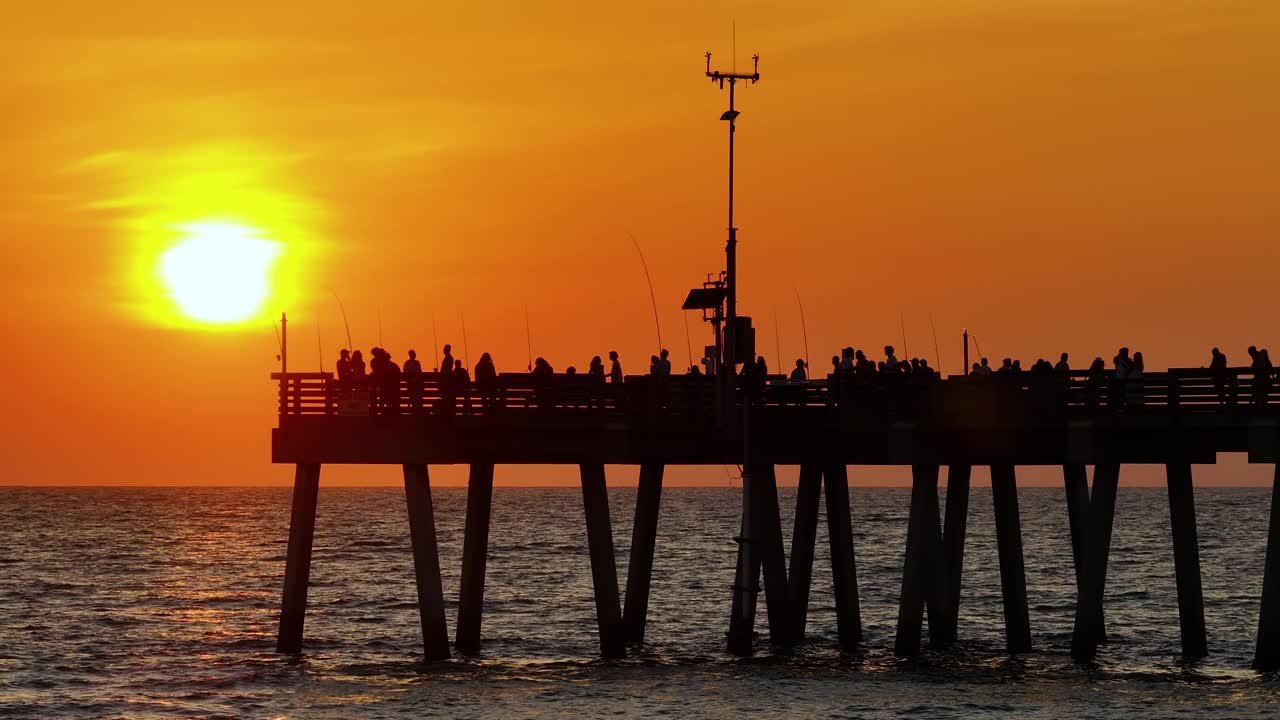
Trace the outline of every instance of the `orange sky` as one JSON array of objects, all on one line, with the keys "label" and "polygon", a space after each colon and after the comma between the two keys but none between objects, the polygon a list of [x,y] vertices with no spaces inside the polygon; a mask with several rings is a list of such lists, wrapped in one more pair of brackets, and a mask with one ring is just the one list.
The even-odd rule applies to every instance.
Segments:
[{"label": "orange sky", "polygon": [[[1280,5],[1271,0],[1081,0],[762,3],[596,3],[424,4],[214,3],[195,11],[183,3],[125,1],[10,5],[0,12],[0,238],[5,254],[0,319],[9,383],[0,484],[275,483],[290,481],[290,469],[267,464],[273,413],[274,314],[291,314],[292,369],[316,368],[315,322],[329,357],[346,341],[329,286],[343,296],[358,347],[377,345],[378,327],[398,360],[410,345],[430,355],[432,314],[456,348],[464,312],[471,356],[490,350],[502,370],[525,366],[524,306],[530,309],[534,350],[561,368],[617,348],[628,371],[640,372],[656,343],[644,277],[627,231],[644,244],[660,306],[664,341],[680,366],[686,355],[679,305],[685,290],[722,265],[726,128],[717,119],[728,98],[702,77],[704,50],[720,68],[731,64],[729,21],[737,18],[739,68],[759,51],[764,82],[739,93],[740,311],[756,316],[761,350],[774,365],[774,315],[784,358],[805,354],[794,288],[803,296],[814,368],[839,347],[901,343],[900,316],[905,318],[909,354],[933,354],[929,316],[937,326],[943,371],[959,371],[960,328],[969,326],[987,356],[1034,358],[1068,350],[1080,364],[1123,343],[1143,351],[1150,367],[1203,364],[1212,343],[1240,362],[1250,342],[1280,350],[1274,280],[1280,255]],[[196,326],[177,315],[149,277],[175,223],[241,218],[282,243],[274,291],[252,322],[226,331]],[[342,469],[327,480],[394,483],[395,469]],[[505,472],[508,481],[572,482],[568,469]],[[686,481],[724,482],[723,471],[713,468],[678,474]],[[701,323],[691,322],[695,348],[707,339]]]}]

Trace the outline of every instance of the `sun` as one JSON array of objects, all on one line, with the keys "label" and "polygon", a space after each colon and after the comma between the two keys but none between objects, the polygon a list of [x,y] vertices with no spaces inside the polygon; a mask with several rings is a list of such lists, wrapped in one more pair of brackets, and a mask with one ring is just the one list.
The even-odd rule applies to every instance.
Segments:
[{"label": "sun", "polygon": [[256,228],[231,222],[207,221],[182,224],[176,228],[182,233],[176,244],[160,255],[157,270],[169,296],[181,312],[194,321],[212,324],[232,324],[244,322],[259,314],[271,291],[270,280],[272,264],[281,253],[281,244],[266,237]]}]

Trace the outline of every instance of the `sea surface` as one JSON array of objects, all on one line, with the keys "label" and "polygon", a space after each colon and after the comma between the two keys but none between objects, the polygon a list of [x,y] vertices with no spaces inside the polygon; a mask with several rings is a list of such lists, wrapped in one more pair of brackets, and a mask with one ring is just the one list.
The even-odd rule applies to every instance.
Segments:
[{"label": "sea surface", "polygon": [[[289,489],[0,488],[0,716],[40,718],[302,718],[821,717],[1268,718],[1280,715],[1280,678],[1249,670],[1258,615],[1269,489],[1198,489],[1197,500],[1210,658],[1195,663],[1181,660],[1166,492],[1121,486],[1107,590],[1110,641],[1093,664],[1076,664],[1068,655],[1075,591],[1062,490],[1028,488],[1019,492],[1035,653],[1009,658],[1003,650],[1002,613],[989,490],[976,487],[971,496],[958,646],[909,662],[891,654],[907,521],[907,489],[853,489],[852,502],[866,642],[859,652],[840,652],[836,642],[825,525],[820,525],[807,643],[787,654],[769,652],[762,605],[757,656],[740,660],[724,652],[740,503],[737,489],[666,489],[663,498],[646,644],[625,661],[600,661],[580,493],[572,489],[495,489],[481,659],[423,665],[403,491],[393,488],[334,488],[321,486],[304,657],[282,657],[273,652],[291,505]],[[466,490],[439,487],[434,494],[451,634],[456,608]],[[624,583],[635,490],[610,488],[620,582]],[[784,527],[789,538],[795,488],[782,488]]]}]

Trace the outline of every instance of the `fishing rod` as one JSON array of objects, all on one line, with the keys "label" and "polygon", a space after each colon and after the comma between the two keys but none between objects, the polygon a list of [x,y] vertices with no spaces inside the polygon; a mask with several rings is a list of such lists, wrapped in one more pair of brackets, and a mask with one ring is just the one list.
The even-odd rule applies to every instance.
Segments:
[{"label": "fishing rod", "polygon": [[283,354],[283,344],[278,324],[273,317],[272,322],[273,329],[277,340],[278,353],[276,357],[277,361],[281,361]]},{"label": "fishing rod", "polygon": [[804,309],[798,289],[793,287],[799,308],[801,317],[803,338],[804,337],[806,377],[808,376],[809,360],[809,348],[807,336],[807,326],[806,326]]},{"label": "fishing rod", "polygon": [[775,330],[775,357],[778,370],[783,372],[780,347],[780,333],[777,313],[775,308],[774,312]]},{"label": "fishing rod", "polygon": [[943,374],[940,362],[940,356],[937,336],[932,313],[930,313],[929,317],[933,340],[935,347],[935,358],[936,370],[939,376]]},{"label": "fishing rod", "polygon": [[531,327],[529,317],[529,313],[527,305],[525,307],[526,332],[528,367],[528,371],[532,372],[532,361],[531,338]]},{"label": "fishing rod", "polygon": [[902,356],[904,359],[908,357],[907,346],[907,342],[905,328],[905,320],[904,313],[900,312],[900,321],[903,341],[902,344]]},{"label": "fishing rod", "polygon": [[349,325],[345,308],[340,298],[334,289],[330,287],[329,289],[338,305],[342,316],[348,342],[347,349],[354,352],[354,345],[352,341]]},{"label": "fishing rod", "polygon": [[440,358],[440,346],[438,340],[437,325],[435,313],[433,311],[432,316],[433,346],[434,344],[433,352],[434,360],[437,364],[435,366],[437,373],[439,370],[438,362]]},{"label": "fishing rod", "polygon": [[640,257],[651,297],[651,303],[653,311],[659,351],[663,349],[657,304],[650,275],[645,257],[637,238],[628,229],[627,234],[632,241]]},{"label": "fishing rod", "polygon": [[688,319],[688,313],[682,310],[681,314],[684,324],[688,361],[690,371],[694,366],[692,360],[691,342],[690,337]]},{"label": "fishing rod", "polygon": [[469,357],[469,353],[465,320],[465,314],[459,313],[464,344],[464,367],[470,368]]}]

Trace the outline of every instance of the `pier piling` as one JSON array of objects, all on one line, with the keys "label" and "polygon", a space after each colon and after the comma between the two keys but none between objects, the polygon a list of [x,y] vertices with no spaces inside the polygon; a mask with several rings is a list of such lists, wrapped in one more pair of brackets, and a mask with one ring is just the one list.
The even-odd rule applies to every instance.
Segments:
[{"label": "pier piling", "polygon": [[827,506],[828,531],[832,566],[833,593],[835,597],[839,643],[843,648],[851,649],[857,646],[863,638],[861,622],[859,593],[853,537],[847,471],[847,467],[839,463],[828,465],[823,472]]},{"label": "pier piling", "polygon": [[971,465],[951,465],[948,469],[948,474],[942,546],[946,577],[945,598],[946,602],[943,612],[939,613],[939,628],[933,633],[933,618],[931,618],[931,638],[937,645],[945,647],[955,642],[957,635],[959,606],[962,583],[963,563],[967,524],[967,518],[971,473]]},{"label": "pier piling", "polygon": [[1011,465],[992,465],[991,470],[991,480],[1001,579],[1007,650],[1011,654],[1031,651],[1031,638],[1015,468]]},{"label": "pier piling", "polygon": [[[1084,585],[1084,569],[1087,552],[1087,538],[1090,514],[1090,490],[1086,466],[1079,464],[1068,464],[1063,466],[1065,495],[1068,514],[1070,536],[1076,581],[1077,596]],[[1099,634],[1098,643],[1105,643],[1105,617],[1098,625]]]},{"label": "pier piling", "polygon": [[1256,669],[1268,671],[1280,669],[1280,464],[1276,464],[1271,501],[1268,541],[1266,553],[1261,605],[1254,664]]},{"label": "pier piling", "polygon": [[298,463],[296,467],[292,501],[289,537],[277,648],[277,652],[295,654],[301,652],[315,524],[320,468],[320,463]]},{"label": "pier piling", "polygon": [[628,569],[623,619],[623,639],[628,642],[642,642],[644,638],[649,600],[664,470],[664,465],[651,463],[640,465],[638,486]]},{"label": "pier piling", "polygon": [[799,478],[789,568],[789,604],[793,615],[792,636],[796,641],[803,640],[807,622],[807,612],[811,583],[813,562],[816,545],[816,535],[823,477],[822,469],[818,464],[801,464]]},{"label": "pier piling", "polygon": [[403,469],[408,515],[424,647],[424,657],[427,662],[447,659],[450,655],[439,559],[428,468],[426,464],[404,464]]},{"label": "pier piling", "polygon": [[771,644],[778,646],[792,645],[792,615],[789,609],[789,590],[787,578],[787,561],[782,534],[775,470],[772,464],[760,465],[756,471],[753,493],[757,507],[756,517],[761,521],[755,525],[755,540],[760,546],[760,560],[763,572],[770,640]]},{"label": "pier piling", "polygon": [[481,630],[493,488],[494,468],[493,464],[471,464],[468,485],[456,641],[457,651],[464,655],[474,655],[479,653],[481,641]]},{"label": "pier piling", "polygon": [[600,464],[581,464],[580,468],[588,544],[602,656],[606,658],[624,658],[626,653],[621,614],[604,466]]},{"label": "pier piling", "polygon": [[1092,494],[1089,501],[1083,555],[1082,582],[1079,588],[1072,642],[1072,655],[1081,660],[1094,658],[1099,644],[1105,637],[1103,602],[1120,468],[1119,464],[1108,463],[1095,465]]},{"label": "pier piling", "polygon": [[939,595],[941,579],[941,532],[939,527],[937,493],[939,465],[913,465],[911,501],[894,653],[905,658],[919,655],[925,606],[931,604],[935,616],[942,610],[935,597]]},{"label": "pier piling", "polygon": [[761,566],[760,549],[754,538],[757,513],[755,495],[752,489],[757,482],[755,469],[750,465],[744,465],[742,471],[742,495],[743,499],[739,533],[735,540],[738,546],[728,639],[728,651],[740,656],[748,656],[752,653],[755,617],[758,602],[760,570]]},{"label": "pier piling", "polygon": [[1184,657],[1199,658],[1208,654],[1204,610],[1191,465],[1187,463],[1171,463],[1166,466],[1179,612],[1180,630]]}]

